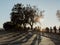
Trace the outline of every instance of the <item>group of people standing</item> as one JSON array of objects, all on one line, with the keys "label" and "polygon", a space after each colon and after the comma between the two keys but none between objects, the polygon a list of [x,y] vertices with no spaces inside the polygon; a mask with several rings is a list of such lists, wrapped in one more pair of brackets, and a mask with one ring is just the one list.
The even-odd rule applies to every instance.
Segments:
[{"label": "group of people standing", "polygon": [[60,33],[60,27],[59,25],[58,30],[56,26],[52,27],[49,27],[51,28],[47,27],[45,28],[46,32],[47,32],[50,33],[48,32],[53,33]]}]

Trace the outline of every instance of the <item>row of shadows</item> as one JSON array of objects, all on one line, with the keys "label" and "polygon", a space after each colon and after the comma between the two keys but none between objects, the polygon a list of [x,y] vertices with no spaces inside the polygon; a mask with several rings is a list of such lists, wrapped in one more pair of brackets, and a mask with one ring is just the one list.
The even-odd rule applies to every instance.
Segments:
[{"label": "row of shadows", "polygon": [[15,40],[25,35],[27,33],[21,33],[17,32],[19,33],[14,32],[10,33],[12,32],[5,34],[4,35],[0,35],[0,45],[2,44],[6,44],[10,43],[10,42]]},{"label": "row of shadows", "polygon": [[[18,33],[13,33],[15,32],[11,33],[5,34],[6,35],[2,37],[4,38],[0,38],[2,41],[0,41],[0,45],[32,45],[39,44],[40,43],[40,39],[37,39],[37,34],[33,33],[33,31],[27,33],[25,32],[26,33],[21,33],[21,35],[18,31]],[[37,44],[36,42],[37,40]]]}]

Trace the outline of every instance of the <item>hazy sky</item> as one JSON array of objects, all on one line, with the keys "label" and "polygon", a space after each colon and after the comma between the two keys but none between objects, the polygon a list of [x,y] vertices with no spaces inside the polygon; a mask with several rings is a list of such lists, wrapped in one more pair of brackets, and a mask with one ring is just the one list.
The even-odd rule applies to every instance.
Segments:
[{"label": "hazy sky", "polygon": [[59,27],[60,23],[57,19],[56,14],[57,9],[58,10],[60,10],[60,0],[0,0],[0,27],[3,27],[3,23],[9,21],[10,21],[10,16],[11,10],[14,5],[15,4],[20,3],[25,4],[23,5],[30,4],[31,6],[35,6],[34,5],[41,11],[41,10],[45,10],[44,15],[44,22],[43,20],[42,24],[45,28],[45,26],[50,26],[48,27],[56,25],[57,27],[58,25]]}]

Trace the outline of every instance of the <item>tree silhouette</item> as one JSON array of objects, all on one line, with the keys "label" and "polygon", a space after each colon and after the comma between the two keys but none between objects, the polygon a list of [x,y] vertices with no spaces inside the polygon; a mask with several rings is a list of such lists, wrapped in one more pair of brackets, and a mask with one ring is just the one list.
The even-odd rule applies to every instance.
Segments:
[{"label": "tree silhouette", "polygon": [[[11,21],[9,21],[13,23],[10,23],[15,25],[16,26],[12,28],[20,29],[20,27],[23,23],[24,27],[25,27],[27,23],[30,24],[32,30],[33,28],[33,23],[35,22],[34,19],[34,18],[39,16],[40,14],[38,14],[38,11],[36,7],[35,6],[31,6],[29,5],[25,6],[22,4],[17,3],[17,4],[14,5],[12,9],[12,12],[10,13],[11,17]],[[10,27],[10,24],[6,22],[6,24],[3,24],[3,27],[6,28],[8,27],[4,27],[8,24]],[[41,15],[41,16],[42,16],[43,15]],[[39,18],[40,18],[41,17],[39,17]]]},{"label": "tree silhouette", "polygon": [[26,23],[30,24],[31,26],[31,30],[33,28],[34,18],[36,14],[36,10],[37,12],[36,8],[32,7],[33,6],[27,5],[26,7],[21,4],[18,4],[14,5],[14,6],[12,10],[11,17],[11,21],[16,24],[21,24],[19,25],[24,24],[24,27]]},{"label": "tree silhouette", "polygon": [[23,12],[23,8],[25,8],[21,5],[23,4],[18,4],[14,5],[14,7],[12,8],[11,17],[11,21],[16,24],[22,24],[24,20],[24,16],[25,16]]},{"label": "tree silhouette", "polygon": [[13,28],[15,28],[15,24],[14,24],[11,22],[6,22],[3,24],[3,28],[7,31],[12,31]]}]

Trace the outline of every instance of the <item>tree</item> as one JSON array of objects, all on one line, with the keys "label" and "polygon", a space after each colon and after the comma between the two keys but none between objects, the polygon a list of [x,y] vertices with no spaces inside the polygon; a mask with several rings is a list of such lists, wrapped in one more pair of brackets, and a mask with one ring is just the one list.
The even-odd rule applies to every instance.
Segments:
[{"label": "tree", "polygon": [[14,31],[11,29],[15,28],[15,24],[14,24],[11,22],[6,22],[3,24],[3,28],[7,31]]},{"label": "tree", "polygon": [[23,8],[22,4],[18,4],[14,5],[14,7],[12,8],[11,17],[11,21],[16,24],[19,24],[23,23],[24,19],[25,16],[23,12]]},{"label": "tree", "polygon": [[[16,29],[21,29],[19,28],[21,25],[25,25],[23,26],[25,27],[27,23],[30,24],[32,30],[33,26],[33,23],[35,23],[34,18],[39,16],[41,14],[38,14],[38,12],[37,8],[34,7],[36,6],[31,6],[29,5],[25,6],[22,4],[17,3],[17,4],[14,5],[12,9],[12,12],[10,13],[11,17],[11,21],[15,26]],[[6,23],[5,27],[7,25]],[[9,23],[8,25],[10,26]]]},{"label": "tree", "polygon": [[[25,22],[29,23],[31,25],[31,29],[33,28],[34,18],[36,14],[36,8],[30,6],[29,4],[28,6],[26,7],[26,9],[24,13],[25,13],[25,16],[26,18],[25,18]],[[28,17],[28,18],[27,18]],[[27,20],[28,19],[28,20]]]},{"label": "tree", "polygon": [[23,4],[18,4],[14,5],[14,7],[12,9],[11,17],[11,21],[16,24],[21,24],[19,25],[24,24],[24,27],[26,23],[30,24],[32,29],[33,26],[34,18],[36,14],[36,9],[33,7],[29,5],[25,6],[27,7],[23,6],[21,5]]},{"label": "tree", "polygon": [[60,10],[57,10],[57,11],[56,15],[59,21],[60,21]]}]

